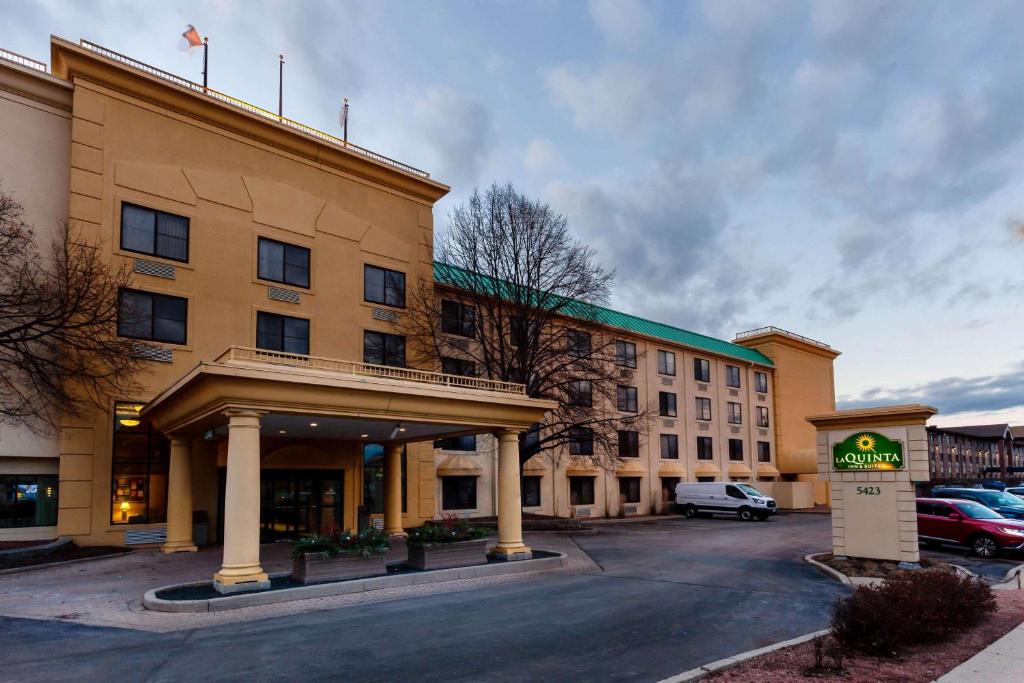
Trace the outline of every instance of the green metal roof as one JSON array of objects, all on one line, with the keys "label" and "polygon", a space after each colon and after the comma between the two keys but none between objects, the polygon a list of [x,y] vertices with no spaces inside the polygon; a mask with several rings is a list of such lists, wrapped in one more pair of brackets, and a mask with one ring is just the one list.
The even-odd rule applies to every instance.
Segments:
[{"label": "green metal roof", "polygon": [[[571,315],[574,308],[578,309],[580,318],[591,320],[612,327],[719,355],[731,357],[772,367],[773,362],[759,351],[726,341],[603,307],[576,301],[564,309]],[[434,281],[448,286],[465,288],[471,274],[458,267],[434,261]]]}]

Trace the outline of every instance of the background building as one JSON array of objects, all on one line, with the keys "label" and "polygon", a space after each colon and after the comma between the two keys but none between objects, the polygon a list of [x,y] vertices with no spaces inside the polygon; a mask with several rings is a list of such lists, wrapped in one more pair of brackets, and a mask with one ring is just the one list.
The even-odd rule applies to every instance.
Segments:
[{"label": "background building", "polygon": [[1007,424],[991,424],[953,427],[928,427],[931,478],[935,482],[947,482],[960,480],[1022,478],[1024,474],[1024,427],[1011,427]]}]

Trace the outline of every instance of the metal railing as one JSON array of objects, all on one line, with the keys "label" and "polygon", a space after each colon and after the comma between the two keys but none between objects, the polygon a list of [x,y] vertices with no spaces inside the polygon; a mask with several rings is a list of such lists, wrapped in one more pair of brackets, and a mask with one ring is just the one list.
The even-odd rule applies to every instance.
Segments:
[{"label": "metal railing", "polygon": [[81,39],[81,46],[104,57],[192,91],[245,111],[249,113],[283,125],[331,144],[404,172],[424,178],[430,178],[429,173],[372,151],[304,124],[282,116],[166,71],[152,66],[86,40]]},{"label": "metal railing", "polygon": [[2,48],[0,48],[0,59],[12,62],[44,73],[48,73],[48,69],[46,63]]},{"label": "metal railing", "polygon": [[775,333],[780,334],[826,349],[832,349],[829,345],[819,341],[773,326],[768,326],[737,333],[734,338],[734,341],[742,339],[770,333]]},{"label": "metal railing", "polygon": [[380,365],[267,350],[249,347],[231,346],[214,361],[218,363],[233,362],[247,362],[322,370],[351,375],[403,380],[422,383],[488,391],[514,395],[525,395],[525,385],[516,383],[472,377],[468,377],[415,369]]}]

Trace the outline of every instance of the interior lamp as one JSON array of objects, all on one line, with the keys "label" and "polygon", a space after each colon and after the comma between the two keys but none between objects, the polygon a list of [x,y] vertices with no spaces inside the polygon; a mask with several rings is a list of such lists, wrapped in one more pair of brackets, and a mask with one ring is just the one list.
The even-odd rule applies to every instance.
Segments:
[{"label": "interior lamp", "polygon": [[125,523],[128,519],[128,514],[131,508],[130,503],[126,502],[122,502],[119,507],[121,514],[121,521]]}]

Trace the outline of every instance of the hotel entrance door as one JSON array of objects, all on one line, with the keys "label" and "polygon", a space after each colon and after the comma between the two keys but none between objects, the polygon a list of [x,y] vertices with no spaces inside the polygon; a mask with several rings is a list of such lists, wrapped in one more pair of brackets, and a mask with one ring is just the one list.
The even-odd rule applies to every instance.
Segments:
[{"label": "hotel entrance door", "polygon": [[342,497],[344,474],[342,470],[263,470],[261,474],[261,537],[264,542],[320,533],[328,534],[342,526]]}]

